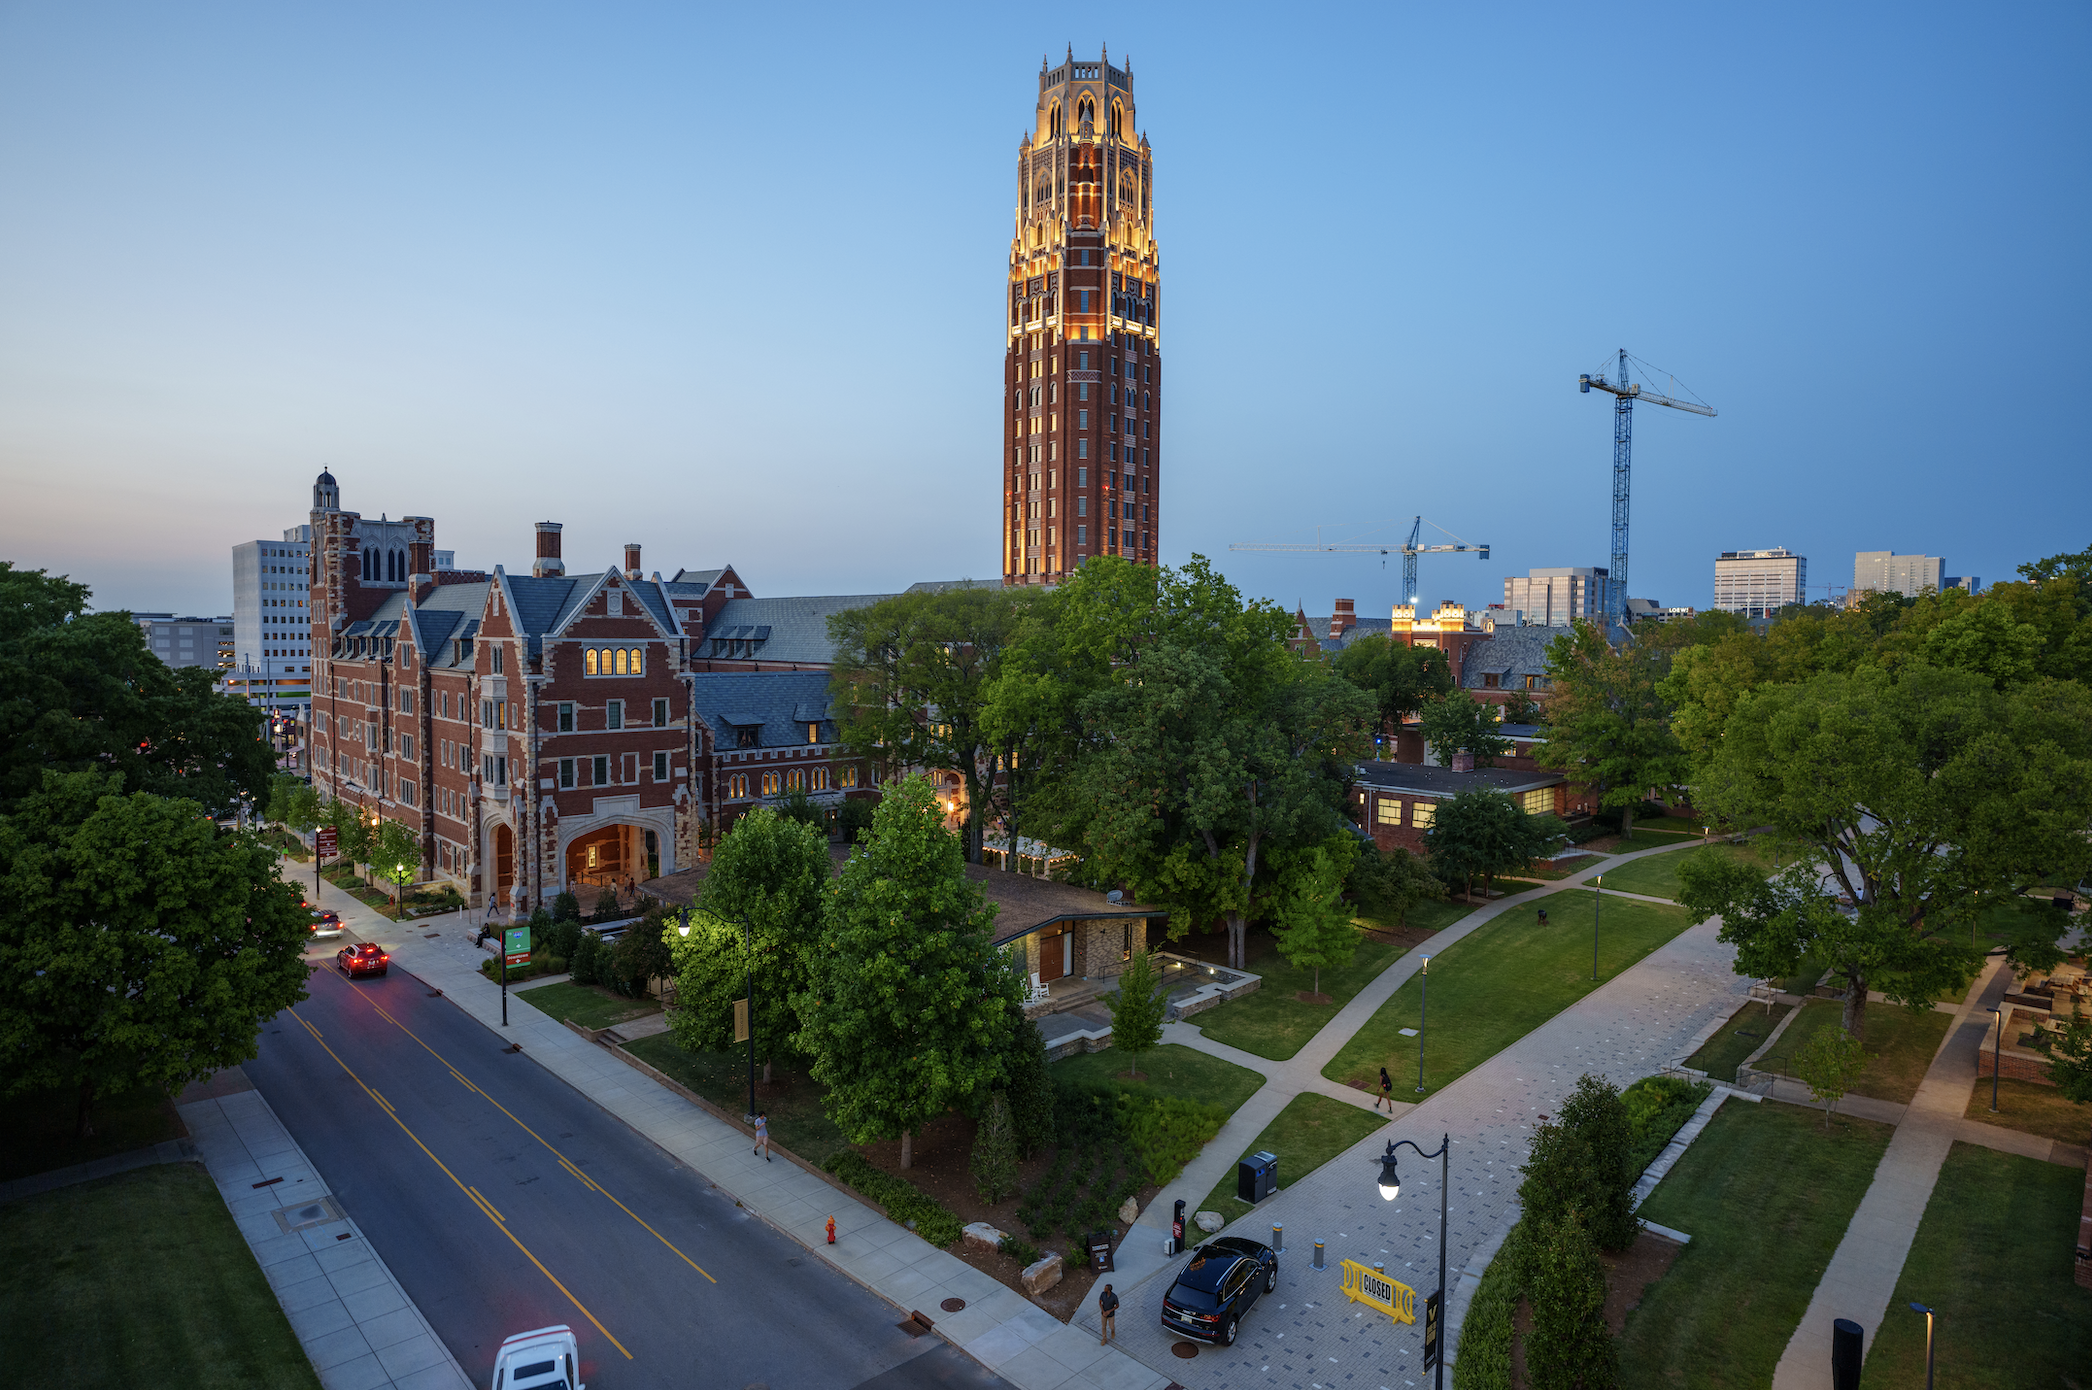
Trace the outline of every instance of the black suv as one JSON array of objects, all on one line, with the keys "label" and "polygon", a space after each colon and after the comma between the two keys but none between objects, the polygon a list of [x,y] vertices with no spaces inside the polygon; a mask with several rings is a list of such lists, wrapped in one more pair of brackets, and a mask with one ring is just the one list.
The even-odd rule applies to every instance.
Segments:
[{"label": "black suv", "polygon": [[1275,1289],[1278,1273],[1277,1253],[1267,1246],[1241,1237],[1220,1237],[1196,1249],[1163,1300],[1161,1322],[1170,1331],[1209,1342],[1231,1346],[1236,1340],[1240,1319],[1260,1296]]}]

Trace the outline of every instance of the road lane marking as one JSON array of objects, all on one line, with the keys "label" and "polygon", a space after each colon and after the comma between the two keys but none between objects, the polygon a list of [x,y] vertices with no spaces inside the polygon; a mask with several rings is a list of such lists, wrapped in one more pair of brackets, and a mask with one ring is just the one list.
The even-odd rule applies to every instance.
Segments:
[{"label": "road lane marking", "polygon": [[467,1190],[474,1200],[492,1216],[494,1220],[505,1225],[505,1219],[486,1197],[475,1188],[468,1187]]},{"label": "road lane marking", "polygon": [[575,1167],[557,1147],[552,1145],[499,1101],[467,1079],[441,1054],[423,1040],[411,1029],[366,995],[358,994],[356,998],[364,999],[383,1017],[420,1045],[470,1088],[493,1105],[556,1157],[587,1185],[603,1195],[707,1280],[716,1285],[718,1281],[677,1246],[621,1201]]},{"label": "road lane marking", "polygon": [[[471,1200],[487,1214],[497,1227],[515,1246],[628,1360],[633,1356],[577,1297],[521,1242],[477,1192],[461,1180],[388,1106],[387,1113],[416,1146]],[[365,1093],[383,1103],[374,1090],[323,1040],[315,1027],[292,1008],[293,1015]]]}]

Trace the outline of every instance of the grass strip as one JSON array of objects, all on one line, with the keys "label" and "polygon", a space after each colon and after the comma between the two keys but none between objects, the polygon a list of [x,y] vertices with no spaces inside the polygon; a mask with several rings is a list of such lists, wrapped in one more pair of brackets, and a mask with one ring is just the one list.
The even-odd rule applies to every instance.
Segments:
[{"label": "grass strip", "polygon": [[[1935,1010],[1915,1014],[1898,1004],[1871,1003],[1863,1015],[1863,1044],[1871,1059],[1851,1088],[1851,1093],[1900,1104],[1909,1104],[1952,1024],[1953,1015]],[[1793,1058],[1819,1030],[1842,1026],[1843,1002],[1831,1000],[1809,1000],[1768,1053],[1755,1066],[1760,1070],[1790,1075]]]},{"label": "grass strip", "polygon": [[1725,1105],[1640,1209],[1639,1216],[1693,1236],[1665,1277],[1649,1288],[1618,1342],[1622,1390],[1684,1386],[1742,1390],[1768,1384],[1893,1134],[1893,1127],[1848,1116],[1834,1117],[1827,1133],[1818,1111],[1768,1101]]},{"label": "grass strip", "polygon": [[1986,1076],[1975,1081],[1964,1114],[1970,1120],[2081,1146],[2092,1143],[2092,1106],[2067,1100],[2055,1086],[2021,1078],[2005,1077],[1996,1078],[1996,1097],[2000,1113],[1992,1114],[1993,1082]]},{"label": "grass strip", "polygon": [[1754,1001],[1742,1006],[1733,1014],[1720,1031],[1687,1060],[1686,1065],[1706,1072],[1711,1080],[1733,1083],[1736,1077],[1736,1068],[1761,1046],[1791,1010],[1791,1005],[1775,1003],[1770,1006]]},{"label": "grass strip", "polygon": [[1293,1057],[1348,1001],[1404,953],[1389,943],[1361,939],[1351,965],[1320,971],[1320,990],[1332,1000],[1327,1004],[1308,1004],[1297,996],[1312,989],[1317,980],[1313,971],[1292,966],[1279,957],[1260,963],[1261,985],[1256,991],[1192,1017],[1207,1038],[1269,1059],[1284,1060]]},{"label": "grass strip", "polygon": [[[1611,898],[1598,911],[1590,893],[1562,893],[1540,901],[1552,920],[1539,926],[1535,904],[1506,911],[1431,958],[1429,1014],[1424,1042],[1425,1085],[1432,1094],[1650,954],[1690,925],[1682,907]],[[1397,1099],[1414,1100],[1418,1038],[1400,1036],[1401,1028],[1418,1028],[1424,980],[1414,975],[1346,1042],[1322,1073],[1337,1083],[1377,1087],[1377,1070],[1384,1065],[1395,1078]],[[1595,910],[1600,912],[1597,934],[1599,981],[1591,981]]]},{"label": "grass strip", "polygon": [[652,999],[639,1000],[623,997],[603,988],[562,981],[535,985],[516,993],[531,1005],[553,1018],[571,1022],[580,1027],[600,1029],[660,1012],[660,1003]]},{"label": "grass strip", "polygon": [[209,1387],[213,1390],[318,1390],[320,1383],[273,1291],[213,1183],[199,1165],[167,1163],[45,1193],[0,1208],[0,1307],[7,1308],[9,1381],[19,1385]]},{"label": "grass strip", "polygon": [[1937,1383],[1944,1386],[2069,1386],[2082,1383],[2092,1358],[2092,1291],[2075,1285],[2072,1266],[2085,1178],[2084,1171],[1956,1141],[1941,1169],[1887,1311],[1866,1358],[1861,1383],[1864,1390],[1925,1384],[1925,1318],[1907,1307],[1913,1301],[1935,1309],[1934,1352]]},{"label": "grass strip", "polygon": [[1769,872],[1773,862],[1766,840],[1759,836],[1740,845],[1718,844],[1700,846],[1676,853],[1656,855],[1634,861],[1579,880],[1588,886],[1594,877],[1603,877],[1605,888],[1677,901],[1681,892],[1680,871],[1686,862],[1702,856],[1712,856],[1744,862]]},{"label": "grass strip", "polygon": [[1050,1064],[1055,1082],[1093,1090],[1118,1090],[1133,1096],[1172,1097],[1218,1107],[1229,1116],[1265,1083],[1262,1074],[1182,1045],[1169,1043],[1140,1053],[1138,1059],[1142,1079],[1130,1080],[1121,1075],[1133,1060],[1129,1054],[1116,1048],[1066,1057]]},{"label": "grass strip", "polygon": [[[1296,1095],[1245,1149],[1236,1162],[1259,1150],[1278,1156],[1277,1184],[1281,1190],[1333,1159],[1388,1122],[1391,1116],[1310,1091]],[[1193,1211],[1212,1210],[1230,1222],[1253,1209],[1238,1198],[1236,1170],[1233,1165]],[[1362,1182],[1373,1175],[1362,1168]]]},{"label": "grass strip", "polygon": [[1453,925],[1486,904],[1478,900],[1474,902],[1451,900],[1421,902],[1412,906],[1403,916],[1362,914],[1355,920],[1367,926],[1390,931],[1434,933]]},{"label": "grass strip", "polygon": [[[782,1065],[773,1068],[774,1084],[758,1088],[757,1103],[766,1110],[773,1142],[805,1161],[820,1166],[834,1153],[849,1146],[846,1139],[822,1108],[825,1089],[803,1073]],[[748,1102],[748,1064],[746,1051],[691,1053],[679,1046],[670,1032],[634,1040],[624,1049],[731,1115],[744,1115]]]}]

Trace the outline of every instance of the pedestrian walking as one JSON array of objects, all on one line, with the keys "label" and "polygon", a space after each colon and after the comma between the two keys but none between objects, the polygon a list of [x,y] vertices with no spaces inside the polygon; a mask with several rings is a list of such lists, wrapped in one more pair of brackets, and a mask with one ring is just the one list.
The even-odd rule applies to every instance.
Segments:
[{"label": "pedestrian walking", "polygon": [[1387,1105],[1388,1114],[1392,1114],[1392,1082],[1388,1072],[1384,1066],[1380,1068],[1379,1076],[1380,1093],[1373,1106],[1377,1111],[1383,1102]]},{"label": "pedestrian walking", "polygon": [[1119,1306],[1119,1300],[1111,1284],[1107,1283],[1098,1298],[1102,1329],[1099,1345],[1104,1345],[1115,1338],[1115,1314]]},{"label": "pedestrian walking", "polygon": [[756,1145],[752,1152],[761,1154],[768,1161],[772,1161],[768,1151],[770,1140],[766,1112],[757,1111],[754,1130]]},{"label": "pedestrian walking", "polygon": [[1545,907],[1538,908],[1538,924],[1543,927],[1548,926],[1548,915]]}]

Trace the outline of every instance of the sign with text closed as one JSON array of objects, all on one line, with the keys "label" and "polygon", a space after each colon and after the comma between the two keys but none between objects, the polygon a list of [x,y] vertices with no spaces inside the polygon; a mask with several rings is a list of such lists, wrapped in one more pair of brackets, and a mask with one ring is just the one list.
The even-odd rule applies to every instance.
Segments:
[{"label": "sign with text closed", "polygon": [[317,829],[315,850],[317,857],[323,859],[335,856],[338,851],[338,829],[332,825]]},{"label": "sign with text closed", "polygon": [[1348,1259],[1341,1262],[1342,1276],[1342,1291],[1348,1299],[1364,1303],[1386,1313],[1396,1321],[1413,1324],[1415,1293],[1410,1287],[1388,1278],[1385,1274]]},{"label": "sign with text closed", "polygon": [[734,1001],[734,1042],[748,1042],[750,1035],[749,999],[743,998]]}]

